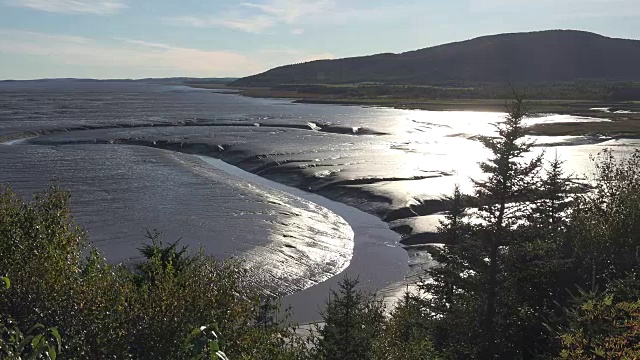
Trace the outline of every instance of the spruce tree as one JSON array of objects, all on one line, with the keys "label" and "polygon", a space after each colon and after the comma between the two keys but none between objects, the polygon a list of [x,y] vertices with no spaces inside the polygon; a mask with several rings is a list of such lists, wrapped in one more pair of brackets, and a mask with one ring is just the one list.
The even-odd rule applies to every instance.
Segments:
[{"label": "spruce tree", "polygon": [[563,302],[568,296],[567,290],[573,286],[573,278],[570,243],[567,237],[567,215],[570,211],[572,193],[574,188],[562,170],[562,162],[556,158],[546,165],[543,173],[538,177],[534,195],[528,202],[530,207],[522,216],[522,221],[511,230],[511,240],[502,257],[502,271],[504,280],[500,286],[499,309],[501,321],[500,332],[500,353],[505,357],[530,357],[553,345],[545,323],[559,311],[558,302]]},{"label": "spruce tree", "polygon": [[424,311],[424,299],[416,294],[411,293],[407,290],[401,299],[399,299],[394,308],[389,315],[382,335],[380,335],[374,345],[373,360],[403,359],[404,360],[419,360],[442,359],[434,348],[431,339],[431,323],[429,314]]},{"label": "spruce tree", "polygon": [[456,185],[452,196],[445,200],[449,206],[449,210],[440,224],[438,231],[443,242],[442,246],[434,245],[427,248],[432,260],[438,264],[427,272],[428,278],[419,287],[424,293],[429,294],[426,300],[427,311],[433,318],[444,320],[432,322],[434,344],[438,349],[454,348],[458,357],[473,357],[473,346],[477,341],[473,338],[480,330],[475,321],[476,317],[468,314],[478,314],[477,303],[475,297],[479,292],[477,277],[474,275],[482,265],[482,250],[473,238],[472,227],[468,220],[466,197]]},{"label": "spruce tree", "polygon": [[475,212],[465,216],[463,201],[464,197],[457,188],[451,202],[452,208],[440,229],[444,244],[442,248],[434,248],[429,251],[434,260],[440,264],[429,271],[431,282],[424,285],[423,289],[431,293],[430,310],[445,319],[440,326],[444,329],[442,336],[435,336],[433,341],[447,341],[451,346],[456,341],[472,345],[467,351],[461,347],[454,349],[455,356],[493,358],[499,353],[496,343],[496,323],[499,289],[504,280],[504,258],[510,243],[516,240],[514,230],[522,220],[525,213],[531,212],[531,203],[541,192],[538,185],[538,178],[542,165],[542,154],[526,161],[525,156],[531,149],[534,143],[525,139],[526,129],[524,121],[528,114],[528,109],[522,97],[516,94],[516,98],[508,108],[508,113],[504,121],[496,125],[497,137],[480,137],[482,143],[493,155],[479,164],[486,176],[482,179],[473,181],[475,188]]},{"label": "spruce tree", "polygon": [[326,360],[366,360],[372,358],[372,348],[377,337],[381,334],[384,323],[383,305],[370,294],[357,290],[358,280],[345,277],[339,284],[339,290],[332,291],[325,310],[321,313],[323,322],[318,328],[318,336],[315,340],[316,358]]},{"label": "spruce tree", "polygon": [[552,230],[556,235],[566,227],[567,223],[567,212],[570,208],[571,204],[571,194],[577,192],[576,187],[571,184],[570,178],[565,175],[562,166],[563,162],[556,156],[545,168],[544,174],[540,178],[538,186],[539,193],[533,203],[532,211],[528,220],[530,223],[539,227],[544,231]]},{"label": "spruce tree", "polygon": [[429,246],[428,251],[433,261],[438,264],[427,272],[428,278],[420,285],[420,289],[428,295],[425,299],[427,313],[435,320],[430,322],[432,340],[435,347],[451,358],[476,358],[480,355],[477,350],[481,345],[478,336],[481,332],[479,319],[482,313],[479,298],[482,290],[478,275],[485,272],[484,260],[486,252],[474,236],[474,228],[469,221],[472,215],[467,212],[468,196],[463,195],[458,185],[456,185],[452,196],[446,199],[449,209],[437,230],[444,244]]},{"label": "spruce tree", "polygon": [[516,94],[516,98],[510,106],[505,121],[496,126],[498,138],[482,137],[481,142],[493,155],[486,161],[480,163],[480,167],[487,176],[486,180],[474,180],[475,194],[481,205],[478,209],[478,215],[484,224],[480,232],[481,240],[488,254],[487,265],[487,272],[484,285],[486,290],[485,309],[482,329],[485,337],[485,345],[482,353],[484,358],[493,358],[496,354],[496,303],[501,272],[501,249],[509,244],[510,231],[517,223],[527,205],[526,201],[531,199],[537,175],[541,168],[542,154],[528,161],[523,161],[523,156],[532,149],[533,142],[525,140],[526,128],[523,123],[529,112],[522,96]]}]

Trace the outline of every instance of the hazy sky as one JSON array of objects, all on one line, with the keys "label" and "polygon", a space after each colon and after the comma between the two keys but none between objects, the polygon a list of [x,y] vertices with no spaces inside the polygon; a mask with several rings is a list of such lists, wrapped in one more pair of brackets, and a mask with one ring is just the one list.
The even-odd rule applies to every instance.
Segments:
[{"label": "hazy sky", "polygon": [[52,77],[130,78],[176,76],[212,77],[217,76],[243,76],[263,71],[275,66],[315,59],[363,55],[382,52],[399,52],[496,33],[552,29],[577,29],[591,31],[613,37],[640,39],[640,0],[249,0],[244,1],[218,0],[0,0],[0,79],[22,79]]}]

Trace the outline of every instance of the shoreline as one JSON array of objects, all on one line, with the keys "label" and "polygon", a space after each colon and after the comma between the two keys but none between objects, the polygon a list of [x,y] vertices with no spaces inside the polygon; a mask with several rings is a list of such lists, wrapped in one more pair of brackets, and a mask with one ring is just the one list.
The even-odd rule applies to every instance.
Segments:
[{"label": "shoreline", "polygon": [[[354,233],[353,241],[354,245],[352,256],[347,267],[332,277],[305,289],[283,297],[282,304],[285,308],[289,306],[296,310],[293,314],[293,320],[302,323],[309,323],[318,320],[318,310],[312,307],[320,307],[329,295],[331,289],[335,289],[339,281],[345,276],[359,277],[361,287],[369,291],[377,291],[381,293],[387,293],[399,287],[404,286],[406,277],[409,273],[409,254],[400,243],[400,235],[389,228],[388,224],[378,217],[343,203],[325,197],[319,194],[312,193],[265,178],[210,156],[194,155],[208,164],[233,176],[238,177],[246,181],[290,194],[312,202],[327,209],[345,220],[351,227]],[[389,297],[394,298],[395,294]]]},{"label": "shoreline", "polygon": [[[604,125],[597,122],[540,124],[531,128],[532,134],[547,136],[585,136],[640,137],[640,101],[620,102],[614,102],[591,100],[557,100],[551,99],[541,100],[535,99],[528,101],[532,109],[533,114],[550,114],[569,115],[588,118],[608,119],[612,121]],[[428,99],[400,99],[380,97],[374,98],[351,98],[328,95],[307,93],[301,93],[294,91],[272,90],[268,88],[252,88],[230,87],[220,84],[182,84],[186,86],[199,89],[217,90],[216,93],[239,95],[253,98],[274,99],[288,99],[294,103],[375,107],[410,110],[445,111],[504,112],[508,99],[448,99],[444,100]],[[605,109],[615,109],[612,111],[605,111]]]},{"label": "shoreline", "polygon": [[[401,220],[412,217],[411,212],[418,209],[421,217],[433,218],[435,224],[443,208],[441,200],[435,199],[419,206],[405,207],[387,211],[385,204],[393,200],[378,194],[370,193],[361,188],[355,189],[351,187],[352,183],[345,183],[344,186],[338,186],[314,189],[310,192],[366,212],[375,216],[401,237],[400,245],[407,246],[438,243],[437,234],[431,231],[414,231],[409,222]],[[256,155],[236,151],[231,154],[222,150],[228,147],[225,143],[218,144],[179,142],[168,140],[160,140],[122,139],[101,140],[97,142],[137,145],[156,148],[194,155],[207,156],[218,159],[249,173],[259,170],[260,177],[296,188],[305,182],[282,182],[277,172],[273,173],[260,161],[248,163],[246,159],[253,159]],[[538,124],[532,127],[532,135],[562,136],[569,135],[584,136],[585,129],[596,129],[585,136],[597,139],[608,138],[610,139],[623,138],[631,139],[640,138],[640,133],[624,132],[625,124],[620,121],[597,122],[591,117],[590,121]],[[129,125],[114,124],[107,126],[81,127],[41,131],[22,135],[26,137],[56,134],[61,132],[125,128],[165,128],[181,126],[237,126],[254,127],[256,124],[233,124],[229,123],[219,124],[208,121],[204,122],[197,120],[171,124],[166,123]],[[344,134],[354,134],[352,127],[328,126],[323,129],[328,132]],[[276,127],[283,126],[295,129],[308,129],[310,125],[300,125],[260,124],[261,127]],[[629,114],[618,114],[592,109],[591,112],[597,112],[601,118],[608,118],[612,115],[621,116],[629,116]],[[241,93],[234,92],[228,91],[212,91],[222,96],[229,94],[247,96]],[[619,129],[613,136],[597,129]],[[371,206],[362,208],[359,202],[363,197]],[[482,103],[475,101],[466,105],[475,106]],[[308,100],[312,103],[330,103],[323,101]],[[497,107],[498,100],[491,100],[492,105]],[[366,128],[359,134],[368,134]],[[307,101],[292,101],[296,103],[304,103]],[[355,103],[348,106],[363,106]],[[448,110],[451,111],[463,111],[466,109]],[[498,109],[484,109],[494,112]],[[207,86],[204,91],[213,89]],[[6,138],[11,140],[15,136]],[[379,202],[382,206],[376,207]],[[85,143],[81,140],[78,144]],[[90,143],[96,143],[95,139]]]},{"label": "shoreline", "polygon": [[[409,221],[401,221],[411,217],[412,211],[420,210],[420,217],[432,217],[435,224],[443,208],[441,200],[435,199],[419,206],[404,207],[387,211],[386,204],[392,201],[390,198],[366,191],[362,188],[352,189],[353,182],[340,185],[310,190],[315,194],[345,204],[373,215],[385,222],[401,238],[400,245],[407,246],[438,243],[438,235],[431,231],[414,231]],[[121,138],[123,139],[102,139],[97,142],[136,145],[156,148],[194,155],[210,156],[250,173],[259,172],[261,177],[296,188],[303,188],[304,180],[284,182],[279,178],[279,173],[270,171],[269,165],[259,161],[260,157],[254,154],[235,151],[230,153],[223,150],[229,147],[224,143],[195,143],[182,141],[138,139]],[[534,125],[532,135],[564,136],[569,135],[584,136],[585,129],[596,129],[586,136],[595,139],[640,138],[640,133],[624,133],[625,124],[618,121],[596,122],[591,117],[590,121],[541,124]],[[155,128],[214,126],[237,126],[254,127],[254,124],[219,123],[196,120],[170,124],[166,123],[129,125],[113,124],[107,126],[77,127],[62,129],[41,131],[22,135],[28,137],[57,134],[61,132],[126,128]],[[323,129],[330,133],[354,134],[352,127],[328,126]],[[309,125],[260,124],[261,127],[278,127],[282,126],[304,130],[309,129]],[[248,96],[241,93],[222,90],[218,88],[214,93],[222,96],[229,94]],[[592,110],[605,118],[610,115],[625,116],[630,114],[617,114],[600,110]],[[597,129],[608,129],[613,127],[621,129],[613,136]],[[363,198],[369,205],[364,207],[359,203]],[[468,106],[475,106],[482,103],[475,101]],[[365,128],[358,134],[369,134]],[[497,107],[498,100],[489,101]],[[213,90],[208,86],[202,91]],[[358,104],[352,104],[348,106],[363,106]],[[484,109],[494,112],[498,109]],[[296,103],[304,103],[304,101],[292,101]],[[95,138],[89,143],[97,143]],[[450,111],[460,111],[465,109],[449,110]],[[8,141],[16,137],[7,137]],[[78,144],[86,143],[81,140]]]},{"label": "shoreline", "polygon": [[[191,153],[190,155],[202,161],[205,166],[210,166],[240,180],[244,181],[253,186],[284,193],[323,208],[341,218],[350,228],[353,233],[351,254],[345,261],[345,265],[341,267],[333,274],[310,286],[281,297],[283,309],[290,306],[296,310],[293,314],[292,320],[299,323],[311,323],[319,320],[319,311],[331,289],[335,289],[339,281],[345,276],[360,278],[362,288],[368,291],[383,293],[389,293],[391,289],[404,286],[409,270],[409,255],[400,243],[400,235],[389,228],[388,224],[378,217],[362,211],[356,208],[320,195],[289,186],[249,172],[215,157]],[[260,271],[260,261],[278,261],[277,257],[272,259],[262,257],[260,249],[253,249],[246,254],[253,270]],[[31,136],[15,137],[0,143],[0,145],[9,146],[24,144],[39,136]],[[385,296],[386,301],[393,301],[393,292],[390,296]],[[137,144],[142,147],[153,147]]]},{"label": "shoreline", "polygon": [[[92,143],[135,145],[174,151],[187,154],[207,156],[224,161],[228,165],[246,172],[255,176],[254,170],[264,168],[257,162],[251,165],[237,159],[250,159],[251,155],[236,151],[231,153],[221,151],[220,145],[226,143],[214,143],[186,142],[175,140],[159,140],[128,138],[111,138],[107,137],[103,139],[90,138],[76,142],[77,144]],[[435,241],[430,237],[432,233],[420,233],[415,237],[402,242],[403,247],[397,244],[403,232],[403,226],[392,227],[393,217],[382,217],[374,212],[368,212],[367,216],[374,217],[377,222],[383,226],[383,230],[391,233],[395,239],[395,245],[405,256],[404,267],[409,267],[406,260],[406,256],[411,256],[411,245],[424,246]],[[346,184],[346,186],[309,193],[338,202],[354,211],[359,205],[344,199],[360,191],[357,199],[361,199],[362,190],[353,189]],[[115,124],[105,126],[71,128],[70,131],[98,130],[124,127],[139,128],[149,127],[156,128],[179,126],[214,126],[208,122],[192,121],[188,122],[172,124],[140,124],[129,126],[122,126]],[[325,299],[328,289],[328,282],[324,281],[301,292],[302,293],[315,293],[319,299]],[[275,180],[277,184],[284,184],[278,180],[278,174],[272,174],[268,172],[260,172],[259,178]],[[295,303],[296,301],[304,306],[307,302],[305,295],[294,296],[290,300]],[[359,270],[351,272],[352,275],[373,274],[373,272]],[[53,134],[64,131],[59,129],[55,130],[42,131],[42,135]],[[611,122],[605,123],[595,123],[609,127]],[[356,257],[354,250],[353,260],[349,263],[350,267]],[[306,124],[295,128],[306,129]],[[369,199],[383,202],[387,199]],[[403,215],[396,211],[393,215],[398,216]],[[337,132],[342,133],[342,129],[333,129]],[[423,205],[428,207],[434,204],[427,203]],[[222,126],[228,126],[228,124],[215,124]],[[254,127],[253,123],[245,126]],[[566,124],[574,126],[575,122]],[[406,250],[402,248],[409,244]],[[591,123],[576,123],[580,124],[593,124]],[[388,271],[382,274],[389,275]],[[607,115],[611,113],[600,112]],[[403,271],[402,277],[407,272]],[[310,311],[315,315],[316,311]],[[402,225],[402,222],[395,225]],[[337,276],[333,276],[334,281]]]}]

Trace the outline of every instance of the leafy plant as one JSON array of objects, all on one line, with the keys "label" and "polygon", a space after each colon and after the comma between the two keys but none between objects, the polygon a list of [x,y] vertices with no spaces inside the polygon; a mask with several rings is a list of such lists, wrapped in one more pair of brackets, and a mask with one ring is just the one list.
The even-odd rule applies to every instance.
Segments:
[{"label": "leafy plant", "polygon": [[[164,359],[187,358],[193,354],[186,350],[184,344],[191,331],[204,323],[217,323],[221,332],[227,336],[227,355],[235,359],[268,359],[272,358],[293,359],[306,351],[290,324],[274,323],[266,327],[256,322],[264,289],[251,282],[240,262],[233,260],[219,261],[201,251],[193,252],[176,242],[166,245],[161,242],[158,233],[148,234],[152,244],[141,247],[144,258],[138,267],[109,264],[99,252],[88,245],[83,230],[74,225],[69,208],[69,194],[53,186],[49,191],[36,195],[32,201],[25,201],[7,188],[0,190],[0,274],[7,274],[12,279],[10,288],[0,292],[0,309],[20,324],[44,324],[44,328],[36,327],[32,339],[39,352],[44,339],[54,346],[57,332],[47,332],[47,327],[55,325],[64,344],[64,359],[108,358],[129,359]],[[7,331],[16,332],[12,326]]]},{"label": "leafy plant", "polygon": [[187,349],[191,354],[190,360],[204,360],[208,359],[213,360],[228,360],[228,359],[222,350],[224,349],[224,341],[216,323],[208,326],[203,326],[193,330],[186,340],[187,344]]},{"label": "leafy plant", "polygon": [[[24,334],[20,329],[17,323],[9,317],[5,317],[0,326],[0,359],[45,359],[56,360],[57,356],[61,351],[62,345],[61,337],[56,327],[46,329],[42,324],[37,324],[29,329]],[[8,277],[2,277],[5,289],[10,289],[11,283]]]},{"label": "leafy plant", "polygon": [[569,323],[564,331],[559,336],[562,348],[559,357],[563,359],[611,359],[630,360],[640,358],[640,301],[616,301],[615,295],[606,293],[598,294],[592,294],[584,292],[581,296],[575,307],[568,310]]}]

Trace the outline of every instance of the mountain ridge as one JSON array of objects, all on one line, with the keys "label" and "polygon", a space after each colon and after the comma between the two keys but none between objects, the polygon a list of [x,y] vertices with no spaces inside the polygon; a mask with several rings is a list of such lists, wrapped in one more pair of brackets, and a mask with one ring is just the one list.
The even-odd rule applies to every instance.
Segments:
[{"label": "mountain ridge", "polygon": [[332,84],[370,82],[402,84],[416,84],[494,82],[530,82],[534,83],[585,80],[640,80],[640,40],[613,38],[590,32],[574,30],[547,30],[543,31],[491,35],[399,53],[385,53],[330,60],[320,60],[277,67],[262,73],[239,79],[232,84],[238,86],[270,86],[282,84],[304,84],[317,83]]}]

